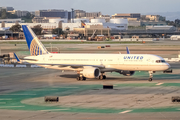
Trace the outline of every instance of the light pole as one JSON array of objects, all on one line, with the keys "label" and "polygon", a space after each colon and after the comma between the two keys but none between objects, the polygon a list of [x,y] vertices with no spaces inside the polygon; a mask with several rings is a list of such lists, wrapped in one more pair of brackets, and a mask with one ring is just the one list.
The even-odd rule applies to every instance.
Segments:
[{"label": "light pole", "polygon": [[73,14],[74,10],[75,9],[71,8],[72,12],[71,15],[72,13],[72,18],[71,16],[72,20],[72,23],[74,23]]}]

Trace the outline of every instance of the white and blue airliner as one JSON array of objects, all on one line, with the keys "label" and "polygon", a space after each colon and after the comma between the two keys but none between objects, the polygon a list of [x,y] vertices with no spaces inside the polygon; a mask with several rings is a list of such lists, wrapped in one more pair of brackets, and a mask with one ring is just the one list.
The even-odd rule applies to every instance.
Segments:
[{"label": "white and blue airliner", "polygon": [[66,54],[62,53],[58,54],[49,53],[47,50],[39,40],[30,27],[25,25],[22,25],[22,26],[27,43],[31,56],[28,56],[24,58],[28,63],[33,64],[47,68],[61,70],[69,70],[76,71],[78,76],[77,75],[77,80],[86,80],[86,78],[93,78],[106,79],[105,72],[117,72],[126,76],[130,76],[134,74],[136,70],[137,71],[148,71],[149,73],[149,81],[152,81],[153,75],[154,72],[159,71],[165,71],[169,69],[170,65],[161,57],[156,55],[146,54],[130,54],[130,53],[127,47],[127,54],[78,54],[80,53],[74,54]]}]

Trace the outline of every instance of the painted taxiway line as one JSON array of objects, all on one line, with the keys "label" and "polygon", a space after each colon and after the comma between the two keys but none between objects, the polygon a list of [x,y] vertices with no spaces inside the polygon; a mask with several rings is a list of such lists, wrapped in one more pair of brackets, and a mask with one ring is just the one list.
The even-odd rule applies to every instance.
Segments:
[{"label": "painted taxiway line", "polygon": [[119,113],[122,114],[123,114],[131,112],[133,110],[127,110],[125,111]]},{"label": "painted taxiway line", "polygon": [[0,99],[0,101],[3,100],[13,100],[11,99]]},{"label": "painted taxiway line", "polygon": [[59,89],[67,88],[68,89],[73,88],[71,89],[80,88],[78,87],[59,87]]},{"label": "painted taxiway line", "polygon": [[157,83],[159,84],[155,84],[158,86],[163,84],[165,83]]},{"label": "painted taxiway line", "polygon": [[[35,89],[33,90],[31,91],[47,91],[47,89]],[[49,90],[54,90],[54,91],[59,89],[48,89]]]},{"label": "painted taxiway line", "polygon": [[0,102],[0,104],[6,104],[6,102]]},{"label": "painted taxiway line", "polygon": [[2,106],[4,107],[0,107],[1,108],[11,108],[22,107],[26,107],[24,106]]},{"label": "painted taxiway line", "polygon": [[68,109],[51,109],[47,110],[39,110],[42,111],[59,111],[70,110]]},{"label": "painted taxiway line", "polygon": [[37,95],[35,94],[0,94],[1,95]]}]

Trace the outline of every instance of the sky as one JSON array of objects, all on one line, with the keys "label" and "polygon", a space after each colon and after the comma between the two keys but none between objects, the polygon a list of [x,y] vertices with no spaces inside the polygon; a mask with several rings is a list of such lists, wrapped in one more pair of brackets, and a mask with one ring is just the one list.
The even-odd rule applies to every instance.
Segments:
[{"label": "sky", "polygon": [[72,9],[71,8],[84,10],[88,12],[102,12],[102,14],[107,14],[111,15],[117,13],[144,13],[163,12],[176,12],[180,11],[180,0],[0,0],[0,6],[5,6],[14,7],[14,9],[19,10],[24,10],[33,11],[47,9],[64,9],[69,11]]}]

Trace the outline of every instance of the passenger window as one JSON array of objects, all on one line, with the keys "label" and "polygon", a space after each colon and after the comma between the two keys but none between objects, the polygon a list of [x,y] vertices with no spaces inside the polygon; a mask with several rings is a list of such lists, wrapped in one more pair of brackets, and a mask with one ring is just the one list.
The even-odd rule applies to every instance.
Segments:
[{"label": "passenger window", "polygon": [[160,63],[161,61],[160,60],[156,60],[156,63]]}]

